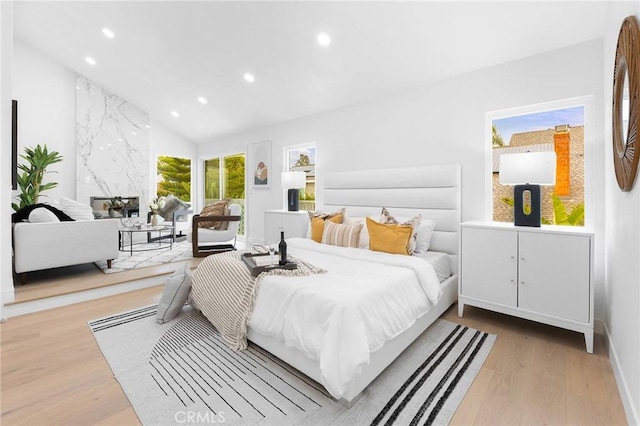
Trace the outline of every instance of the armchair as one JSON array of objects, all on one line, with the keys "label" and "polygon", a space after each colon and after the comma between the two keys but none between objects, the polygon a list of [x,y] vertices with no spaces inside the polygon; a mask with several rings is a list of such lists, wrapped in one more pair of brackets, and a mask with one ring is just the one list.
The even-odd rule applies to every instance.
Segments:
[{"label": "armchair", "polygon": [[[192,242],[193,254],[194,257],[205,257],[211,254],[236,250],[235,246],[241,215],[242,207],[238,204],[231,204],[229,207],[230,216],[208,216],[194,215],[192,219],[191,230],[187,235],[187,240]],[[226,230],[220,230],[212,228],[199,227],[200,222],[224,221],[229,223]]]},{"label": "armchair", "polygon": [[[172,212],[172,219],[171,223],[173,227],[173,235],[169,236],[170,235],[159,237],[148,237],[148,242],[155,241],[160,238],[165,238],[172,237],[174,242],[183,241],[188,236],[186,235],[191,229],[191,221],[190,219],[193,214],[193,210],[189,209],[180,209]],[[149,212],[147,216],[147,223],[151,222],[151,213]],[[164,223],[168,223],[168,221]]]}]

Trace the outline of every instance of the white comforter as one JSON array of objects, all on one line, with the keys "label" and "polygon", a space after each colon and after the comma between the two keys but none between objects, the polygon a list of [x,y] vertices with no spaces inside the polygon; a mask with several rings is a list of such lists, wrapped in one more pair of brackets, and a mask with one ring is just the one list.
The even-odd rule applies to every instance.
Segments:
[{"label": "white comforter", "polygon": [[285,342],[289,346],[295,347],[314,360],[319,360],[322,383],[334,398],[340,398],[346,391],[349,383],[360,373],[362,366],[368,364],[370,354],[381,348],[384,343],[410,327],[438,301],[442,294],[436,274],[432,266],[422,259],[409,256],[395,255],[360,249],[338,247],[317,243],[309,239],[287,239],[289,255],[306,260],[328,272],[294,279],[278,276],[268,276],[263,279],[258,290],[250,325],[253,330]]}]

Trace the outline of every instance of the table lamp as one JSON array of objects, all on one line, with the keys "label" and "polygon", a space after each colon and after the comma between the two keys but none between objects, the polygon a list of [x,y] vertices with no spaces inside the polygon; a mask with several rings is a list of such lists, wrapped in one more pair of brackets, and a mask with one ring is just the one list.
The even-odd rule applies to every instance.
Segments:
[{"label": "table lamp", "polygon": [[523,153],[504,154],[500,156],[499,179],[500,184],[507,185],[514,185],[514,225],[519,226],[541,227],[541,206],[540,185],[555,185],[556,163],[556,152],[528,152]]},{"label": "table lamp", "polygon": [[305,188],[306,184],[306,173],[299,171],[293,171],[291,172],[282,172],[281,179],[281,185],[283,189],[288,189],[288,211],[299,211],[299,188]]}]

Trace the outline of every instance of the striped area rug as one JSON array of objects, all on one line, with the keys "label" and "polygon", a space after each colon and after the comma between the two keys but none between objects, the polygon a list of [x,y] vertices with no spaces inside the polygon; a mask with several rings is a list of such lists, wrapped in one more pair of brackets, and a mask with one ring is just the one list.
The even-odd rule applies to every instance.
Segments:
[{"label": "striped area rug", "polygon": [[211,424],[215,423],[257,425],[402,425],[447,424],[491,349],[495,336],[439,319],[424,333],[367,388],[358,402],[350,409],[345,408],[328,395],[322,386],[252,343],[246,351],[236,352],[229,350],[220,339],[217,332],[200,312],[185,307],[179,317],[169,323],[160,325],[155,322],[156,306],[152,306],[89,322],[90,327],[101,349],[142,423],[146,425],[164,425],[188,423]]}]

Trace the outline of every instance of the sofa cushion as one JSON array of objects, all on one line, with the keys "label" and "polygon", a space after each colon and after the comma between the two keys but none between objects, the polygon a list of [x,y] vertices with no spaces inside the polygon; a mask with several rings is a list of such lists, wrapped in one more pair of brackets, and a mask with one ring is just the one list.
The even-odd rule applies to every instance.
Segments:
[{"label": "sofa cushion", "polygon": [[[230,200],[221,200],[214,203],[209,204],[202,209],[199,216],[220,216],[229,215],[229,208],[228,208]],[[224,222],[218,221],[213,221],[209,222],[199,222],[198,225],[199,227],[208,228],[213,228],[221,230],[224,225]]]},{"label": "sofa cushion", "polygon": [[60,221],[53,212],[45,208],[37,208],[32,210],[33,211],[29,214],[28,221],[31,223],[41,223],[56,222],[60,222]]},{"label": "sofa cushion", "polygon": [[178,210],[185,210],[189,208],[190,204],[184,202],[178,198],[171,194],[164,197],[164,206],[158,210],[158,214],[166,220],[169,221],[173,221],[173,213]]},{"label": "sofa cushion", "polygon": [[12,223],[15,223],[29,220],[29,216],[33,210],[41,208],[46,209],[53,213],[59,221],[74,221],[74,219],[62,211],[57,208],[50,205],[41,203],[37,203],[29,206],[24,207],[12,214]]},{"label": "sofa cushion", "polygon": [[94,220],[93,210],[90,205],[81,203],[77,201],[70,199],[66,197],[61,197],[60,202],[61,208],[65,213],[71,217],[76,220]]}]

